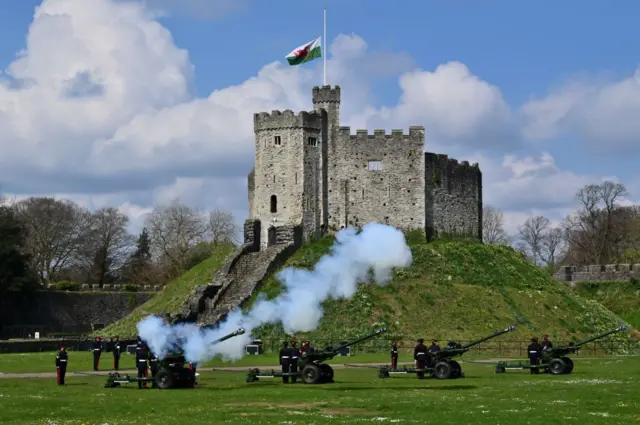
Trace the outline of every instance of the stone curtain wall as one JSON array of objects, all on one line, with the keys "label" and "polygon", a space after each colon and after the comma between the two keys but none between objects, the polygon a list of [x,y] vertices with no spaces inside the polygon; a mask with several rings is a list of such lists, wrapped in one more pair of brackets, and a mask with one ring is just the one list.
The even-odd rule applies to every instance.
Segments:
[{"label": "stone curtain wall", "polygon": [[426,152],[425,157],[425,191],[426,209],[425,216],[427,240],[431,240],[439,235],[466,236],[481,240],[482,236],[482,174],[477,163],[471,165],[466,161],[459,162],[445,155]]},{"label": "stone curtain wall", "polygon": [[38,291],[35,295],[24,300],[7,305],[0,302],[0,321],[7,327],[41,327],[39,332],[56,331],[65,328],[73,328],[77,330],[90,331],[92,324],[108,325],[128,315],[137,307],[141,305],[157,294],[153,293],[134,293],[76,292],[54,291]]},{"label": "stone curtain wall", "polygon": [[608,281],[617,280],[622,281],[629,280],[633,278],[640,279],[640,264],[609,264],[607,265],[571,266],[564,266],[560,268],[558,272],[554,274],[554,278],[561,281],[573,282],[580,281]]}]

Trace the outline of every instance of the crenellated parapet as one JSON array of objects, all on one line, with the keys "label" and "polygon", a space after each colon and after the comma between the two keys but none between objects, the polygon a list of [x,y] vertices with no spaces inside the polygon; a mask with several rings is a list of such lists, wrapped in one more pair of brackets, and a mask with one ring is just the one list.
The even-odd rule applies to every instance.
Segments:
[{"label": "crenellated parapet", "polygon": [[425,152],[425,166],[434,187],[445,187],[455,192],[455,188],[468,187],[473,187],[481,185],[481,173],[478,162],[471,164],[467,161],[463,161],[459,162],[457,159],[449,158],[448,155]]},{"label": "crenellated parapet", "polygon": [[414,141],[417,139],[424,140],[425,129],[424,126],[411,126],[408,133],[406,133],[401,129],[392,129],[390,133],[383,129],[375,129],[372,133],[365,129],[357,129],[355,134],[351,134],[351,128],[347,126],[341,126],[338,130],[339,137],[344,138],[349,138],[352,140],[367,140],[365,139],[373,140],[382,138],[389,139],[396,139],[400,142],[405,141]]},{"label": "crenellated parapet", "polygon": [[559,271],[554,274],[554,278],[558,280],[570,282],[589,281],[623,281],[633,279],[640,279],[640,264],[608,264],[606,265],[567,266],[561,267]]},{"label": "crenellated parapet", "polygon": [[314,104],[319,103],[340,103],[341,91],[340,86],[336,86],[332,87],[328,85],[320,87],[318,86],[313,87],[312,92],[312,99]]},{"label": "crenellated parapet", "polygon": [[322,118],[320,113],[303,111],[297,114],[290,110],[279,111],[275,110],[270,113],[264,112],[254,114],[254,132],[265,130],[276,130],[300,128],[304,129],[321,131],[322,125]]}]

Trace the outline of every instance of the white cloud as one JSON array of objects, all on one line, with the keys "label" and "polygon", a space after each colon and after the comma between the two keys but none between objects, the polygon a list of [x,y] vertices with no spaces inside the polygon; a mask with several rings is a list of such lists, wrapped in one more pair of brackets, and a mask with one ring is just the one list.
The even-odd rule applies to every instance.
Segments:
[{"label": "white cloud", "polygon": [[[311,110],[311,87],[321,81],[321,62],[305,67],[290,67],[274,62],[263,67],[255,76],[240,84],[214,91],[206,99],[192,96],[193,68],[187,51],[176,46],[170,33],[156,21],[157,15],[143,8],[141,4],[109,0],[45,0],[37,11],[28,33],[26,50],[7,68],[10,79],[0,85],[0,182],[6,191],[21,194],[58,194],[93,208],[118,204],[139,225],[151,206],[177,198],[199,208],[223,207],[233,210],[240,219],[247,214],[246,175],[253,163],[253,113],[275,109]],[[441,65],[433,71],[418,70],[407,53],[372,52],[358,35],[340,35],[332,44],[328,69],[331,83],[343,86],[342,122],[355,128],[406,128],[411,125],[426,125],[428,150],[447,153],[462,160],[476,155],[485,175],[485,200],[513,213],[533,208],[563,208],[574,191],[590,178],[559,170],[549,154],[519,158],[508,156],[501,162],[473,152],[506,152],[520,145],[515,116],[498,88],[472,74],[466,66],[456,61]],[[566,100],[555,102],[561,106],[528,106],[529,115],[542,116],[543,130],[530,128],[528,134],[551,134],[570,108]],[[377,107],[372,81],[398,75],[402,95],[394,107]]]},{"label": "white cloud", "polygon": [[[187,15],[191,17],[203,20],[216,20],[227,16],[232,13],[244,11],[248,8],[251,2],[250,0],[144,0],[143,2],[151,8],[159,10],[165,15]],[[131,0],[116,0],[119,1],[133,1]]]},{"label": "white cloud", "polygon": [[532,100],[523,106],[521,111],[525,121],[524,134],[531,139],[547,139],[552,138],[563,132],[571,132],[581,137],[595,151],[619,154],[640,152],[638,137],[640,133],[640,122],[637,118],[640,114],[640,68],[635,71],[634,75],[617,81],[605,81],[598,79],[585,79],[573,80],[553,91],[545,98]]}]

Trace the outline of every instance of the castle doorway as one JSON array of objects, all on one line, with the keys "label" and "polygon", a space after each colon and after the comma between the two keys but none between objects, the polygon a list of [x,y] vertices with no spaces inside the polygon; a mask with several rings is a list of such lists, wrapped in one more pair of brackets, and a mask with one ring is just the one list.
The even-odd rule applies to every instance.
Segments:
[{"label": "castle doorway", "polygon": [[274,227],[270,227],[268,230],[268,240],[267,247],[272,246],[276,244],[276,228]]}]

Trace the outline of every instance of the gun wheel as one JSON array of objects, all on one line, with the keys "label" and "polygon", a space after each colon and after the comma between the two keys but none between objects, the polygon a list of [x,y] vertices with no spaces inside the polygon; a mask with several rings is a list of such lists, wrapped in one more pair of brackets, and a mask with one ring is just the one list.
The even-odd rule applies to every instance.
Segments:
[{"label": "gun wheel", "polygon": [[319,367],[321,375],[321,381],[324,383],[330,383],[334,382],[333,380],[334,376],[334,372],[331,366],[327,364],[320,364]]},{"label": "gun wheel", "polygon": [[453,372],[453,368],[451,364],[447,362],[439,362],[435,364],[433,375],[438,379],[450,379],[452,376]]},{"label": "gun wheel", "polygon": [[456,361],[453,361],[453,360],[449,362],[452,367],[452,378],[459,378],[462,376],[462,372],[460,364]]},{"label": "gun wheel", "polygon": [[567,367],[567,365],[562,358],[553,358],[549,363],[548,368],[550,373],[556,375],[564,374]]},{"label": "gun wheel", "polygon": [[155,379],[156,384],[159,389],[169,389],[174,387],[175,380],[171,372],[163,369],[158,372]]},{"label": "gun wheel", "polygon": [[307,364],[302,370],[302,379],[305,384],[315,384],[319,382],[321,374],[320,369],[317,365],[313,364]]},{"label": "gun wheel", "polygon": [[566,366],[565,371],[564,369],[564,374],[569,374],[573,371],[574,365],[573,361],[570,358],[566,357],[561,357],[561,359],[565,362]]}]

